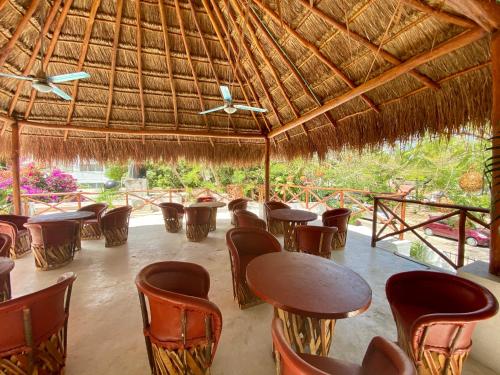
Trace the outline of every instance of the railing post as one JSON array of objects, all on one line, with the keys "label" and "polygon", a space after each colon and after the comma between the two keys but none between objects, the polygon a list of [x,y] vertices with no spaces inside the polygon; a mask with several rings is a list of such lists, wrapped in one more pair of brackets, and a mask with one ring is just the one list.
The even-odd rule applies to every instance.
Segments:
[{"label": "railing post", "polygon": [[466,232],[465,234],[466,219],[467,219],[465,210],[461,209],[460,211],[459,218],[459,233],[458,248],[457,267],[459,268],[464,266],[465,250]]},{"label": "railing post", "polygon": [[169,189],[169,202],[172,203],[172,191],[173,190]]},{"label": "railing post", "polygon": [[309,208],[310,192],[308,187],[305,187],[305,205],[306,209],[310,209]]},{"label": "railing post", "polygon": [[81,193],[79,192],[77,192],[77,199],[78,209],[82,208],[81,207]]},{"label": "railing post", "polygon": [[129,204],[129,200],[128,191],[126,191],[125,194],[125,201],[127,207]]},{"label": "railing post", "polygon": [[282,202],[286,203],[286,188],[284,184],[282,187]]},{"label": "railing post", "polygon": [[340,191],[339,196],[339,200],[340,208],[344,208],[345,204],[344,197],[344,191]]},{"label": "railing post", "polygon": [[376,239],[377,233],[377,220],[378,202],[378,198],[376,197],[374,197],[373,216],[372,228],[372,232],[371,247],[375,247],[376,246],[377,238]]},{"label": "railing post", "polygon": [[[400,216],[402,220],[402,221],[406,221],[406,202],[401,202],[400,209]],[[402,240],[404,240],[404,233],[400,233],[399,235],[399,239]],[[400,230],[404,230],[405,228],[404,224],[401,221],[400,226]]]}]

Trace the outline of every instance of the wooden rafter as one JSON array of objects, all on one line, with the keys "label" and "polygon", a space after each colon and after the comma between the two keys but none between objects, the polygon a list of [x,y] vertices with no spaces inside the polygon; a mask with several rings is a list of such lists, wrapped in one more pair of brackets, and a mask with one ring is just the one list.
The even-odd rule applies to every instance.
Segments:
[{"label": "wooden rafter", "polygon": [[8,2],[8,0],[0,0],[0,9],[1,11]]},{"label": "wooden rafter", "polygon": [[298,119],[293,120],[282,127],[274,130],[268,136],[275,137],[283,132],[298,126],[302,122],[311,120],[324,113],[360,96],[364,93],[381,86],[389,82],[427,62],[449,53],[463,47],[480,39],[487,34],[482,28],[476,27],[442,43],[431,50],[418,55],[386,71],[378,76],[347,92],[327,102],[322,106],[303,115]]},{"label": "wooden rafter", "polygon": [[[53,22],[61,4],[62,0],[55,0],[47,17],[45,21],[39,37],[33,48],[30,58],[24,69],[22,73],[24,75],[29,75],[38,57],[39,52],[42,44],[42,40],[46,35]],[[25,82],[27,81],[21,80],[17,83],[16,91],[10,103],[8,111],[9,117],[13,113],[20,95],[24,87]]]},{"label": "wooden rafter", "polygon": [[144,93],[142,71],[142,39],[141,16],[141,0],[136,0],[135,3],[136,27],[136,32],[137,54],[137,67],[138,81],[139,95],[141,110],[141,122],[143,129],[145,126],[145,112]]},{"label": "wooden rafter", "polygon": [[489,32],[491,32],[500,29],[500,2],[495,0],[446,0],[446,4],[452,8],[457,12],[464,15],[464,16],[473,20],[479,25]]},{"label": "wooden rafter", "polygon": [[[412,8],[418,10],[444,22],[450,23],[459,26],[466,28],[472,28],[476,26],[474,22],[466,18],[451,14],[447,12],[440,10],[436,9],[429,5],[423,3],[419,0],[402,0],[403,3]],[[461,0],[459,1],[465,1]]]},{"label": "wooden rafter", "polygon": [[[253,0],[259,7],[277,23],[281,23],[286,31],[291,34],[307,48],[322,62],[346,84],[352,89],[356,87],[349,77],[326,57],[316,46],[305,38],[283,20],[261,0]],[[365,95],[361,95],[360,98],[370,107],[377,112],[380,112],[372,100]]]},{"label": "wooden rafter", "polygon": [[16,28],[10,39],[0,50],[0,68],[2,67],[7,59],[20,36],[26,29],[26,27],[32,16],[36,10],[39,4],[40,0],[32,0],[28,8],[21,19]]}]

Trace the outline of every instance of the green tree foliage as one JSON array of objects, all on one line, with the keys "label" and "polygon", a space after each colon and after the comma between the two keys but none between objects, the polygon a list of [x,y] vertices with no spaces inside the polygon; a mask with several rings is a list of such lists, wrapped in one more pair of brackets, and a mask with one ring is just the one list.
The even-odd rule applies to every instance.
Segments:
[{"label": "green tree foliage", "polygon": [[128,169],[126,165],[114,164],[109,164],[111,165],[106,165],[105,172],[106,177],[107,177],[111,180],[115,181],[120,182],[122,178],[126,174]]}]

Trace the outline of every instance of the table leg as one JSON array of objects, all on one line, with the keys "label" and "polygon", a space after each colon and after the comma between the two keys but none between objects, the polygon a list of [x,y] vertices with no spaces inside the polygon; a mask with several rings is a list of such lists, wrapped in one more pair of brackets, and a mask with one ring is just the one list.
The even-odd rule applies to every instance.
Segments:
[{"label": "table leg", "polygon": [[213,207],[212,209],[211,207],[210,224],[210,231],[215,231],[216,229],[216,225],[217,211],[217,207]]},{"label": "table leg", "polygon": [[83,221],[79,221],[80,228],[79,229],[77,232],[77,235],[75,241],[75,251],[80,251],[82,247],[81,246],[81,233],[83,225]]},{"label": "table leg", "polygon": [[305,353],[324,356],[328,356],[330,349],[336,321],[332,319],[319,319],[295,314],[276,308],[275,315],[279,317],[283,322],[285,335],[290,344],[295,351],[301,353]]}]

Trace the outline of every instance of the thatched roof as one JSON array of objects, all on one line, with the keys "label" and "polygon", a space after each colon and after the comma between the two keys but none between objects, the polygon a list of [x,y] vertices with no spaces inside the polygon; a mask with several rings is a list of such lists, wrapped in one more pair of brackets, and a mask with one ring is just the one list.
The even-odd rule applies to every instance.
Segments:
[{"label": "thatched roof", "polygon": [[[4,118],[20,118],[22,153],[41,159],[73,159],[77,156],[101,160],[152,159],[174,160],[178,157],[216,162],[252,163],[262,161],[265,136],[270,136],[274,154],[282,157],[309,156],[349,147],[373,146],[430,133],[458,132],[463,126],[483,130],[491,112],[491,79],[489,33],[438,0],[165,0],[0,0],[0,66],[2,73],[36,74],[40,67],[40,36],[44,36],[43,63],[49,75],[85,70],[92,78],[58,86],[75,98],[70,102],[32,90],[29,83],[0,77],[0,112]],[[202,116],[197,112],[223,104],[218,85],[229,85],[236,102],[269,109],[265,116],[241,111],[229,116],[222,111]],[[0,154],[8,154],[10,134],[9,120],[5,122],[0,140]]]}]

